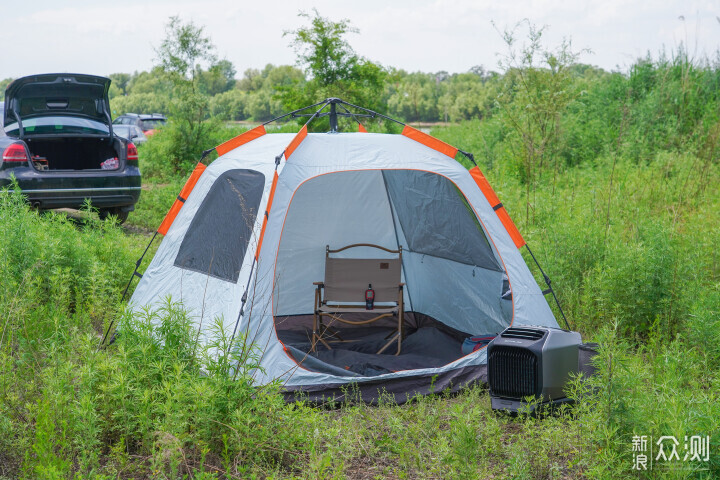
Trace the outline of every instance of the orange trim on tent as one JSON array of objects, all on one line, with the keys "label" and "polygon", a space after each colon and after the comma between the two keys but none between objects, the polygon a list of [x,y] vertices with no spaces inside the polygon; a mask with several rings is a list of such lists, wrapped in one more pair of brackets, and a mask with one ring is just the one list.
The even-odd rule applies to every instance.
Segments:
[{"label": "orange trim on tent", "polygon": [[526,244],[524,239],[509,216],[504,206],[500,206],[500,208],[496,210],[496,213],[510,235],[516,247],[520,248]]},{"label": "orange trim on tent", "polygon": [[157,231],[162,235],[166,235],[169,229],[185,202],[206,168],[206,164],[198,163],[191,174],[186,183],[183,187],[179,195],[171,207]]},{"label": "orange trim on tent", "polygon": [[298,133],[293,139],[288,146],[285,151],[285,156],[286,162],[295,150],[306,137],[308,133],[307,129],[307,125],[304,125]]},{"label": "orange trim on tent", "polygon": [[469,170],[469,172],[492,207],[500,203],[499,199],[492,188],[489,183],[480,170],[479,167],[475,166]]},{"label": "orange trim on tent", "polygon": [[522,236],[494,191],[485,177],[477,166],[468,170],[499,218],[512,239],[517,248],[521,248],[526,243]]},{"label": "orange trim on tent", "polygon": [[256,261],[260,260],[259,259],[259,255],[263,240],[265,231],[273,201],[278,179],[278,175],[277,171],[275,171],[268,199],[266,212],[265,213],[256,251],[255,256]]},{"label": "orange trim on tent", "polygon": [[367,131],[363,125],[359,123],[358,126],[358,132],[365,133],[367,133]]},{"label": "orange trim on tent", "polygon": [[403,135],[424,145],[448,156],[454,159],[458,151],[458,149],[438,139],[407,125],[405,125],[402,132]]},{"label": "orange trim on tent", "polygon": [[219,156],[222,155],[240,146],[258,138],[266,134],[265,126],[261,125],[257,127],[247,131],[225,142],[215,148]]}]

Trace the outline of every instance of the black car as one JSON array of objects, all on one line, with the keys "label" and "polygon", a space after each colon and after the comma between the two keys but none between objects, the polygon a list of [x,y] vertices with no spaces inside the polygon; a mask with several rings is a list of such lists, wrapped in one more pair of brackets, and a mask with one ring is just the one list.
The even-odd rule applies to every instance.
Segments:
[{"label": "black car", "polygon": [[98,210],[102,219],[113,213],[123,222],[139,199],[141,188],[141,181],[136,147],[133,143],[113,133],[108,96],[108,91],[111,80],[104,77],[80,74],[42,74],[17,79],[7,86],[3,111],[4,135],[0,137],[0,187],[10,186],[14,177],[31,204],[40,209],[65,208],[80,208],[87,198]]},{"label": "black car", "polygon": [[158,113],[148,114],[126,113],[116,118],[112,123],[116,125],[134,125],[140,128],[144,133],[148,137],[154,134],[156,129],[166,124],[168,119],[163,115]]}]

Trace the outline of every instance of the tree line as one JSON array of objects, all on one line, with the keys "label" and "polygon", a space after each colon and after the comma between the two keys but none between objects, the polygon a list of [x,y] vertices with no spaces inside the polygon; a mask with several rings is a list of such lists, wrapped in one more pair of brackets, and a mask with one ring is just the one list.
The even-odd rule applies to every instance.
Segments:
[{"label": "tree line", "polygon": [[[479,65],[464,73],[414,72],[383,66],[354,52],[348,38],[357,31],[348,20],[333,21],[314,11],[301,14],[304,26],[283,33],[296,53],[296,65],[267,65],[261,69],[246,69],[240,77],[230,60],[217,58],[212,40],[199,25],[171,17],[166,26],[166,37],[156,49],[155,65],[150,71],[111,74],[110,100],[114,117],[127,112],[166,113],[172,121],[164,136],[162,154],[170,157],[179,172],[185,163],[195,161],[201,152],[227,136],[226,121],[264,122],[285,112],[335,96],[407,122],[476,123],[472,133],[457,142],[492,164],[496,160],[513,166],[527,186],[528,206],[538,177],[557,174],[559,167],[621,156],[638,161],[651,158],[658,149],[693,150],[708,162],[715,162],[720,134],[720,58],[695,58],[683,47],[637,59],[626,72],[610,71],[577,62],[582,51],[575,50],[569,41],[553,47],[544,44],[544,29],[524,21],[500,33],[505,43],[496,72]],[[377,131],[391,131],[393,126],[368,123]],[[317,120],[312,127],[320,131],[327,125]]]},{"label": "tree line", "polygon": [[[375,87],[379,94],[372,102],[381,112],[408,122],[458,122],[487,116],[493,111],[495,99],[502,85],[502,75],[478,66],[469,72],[449,74],[445,71],[430,73],[378,67],[382,81]],[[298,66],[268,64],[262,69],[249,68],[237,79],[234,66],[226,59],[208,69],[200,71],[198,83],[201,92],[209,97],[208,115],[228,121],[242,121],[263,122],[286,112],[289,107],[302,106],[296,101],[289,105],[286,98],[293,89],[302,92],[309,82],[309,76]],[[148,71],[129,73],[116,73],[109,75],[113,82],[110,89],[112,111],[115,116],[128,112],[167,113],[172,102],[173,83],[160,66]],[[307,98],[307,104],[317,103],[322,97]]]}]

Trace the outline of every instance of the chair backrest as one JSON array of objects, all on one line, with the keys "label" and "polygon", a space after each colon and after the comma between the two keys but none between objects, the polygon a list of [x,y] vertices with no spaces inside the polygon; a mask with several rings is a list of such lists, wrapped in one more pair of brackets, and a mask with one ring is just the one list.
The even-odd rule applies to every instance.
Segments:
[{"label": "chair backrest", "polygon": [[327,249],[324,286],[325,292],[325,302],[337,303],[364,302],[366,290],[370,284],[375,292],[375,303],[397,302],[399,285],[401,281],[401,250],[391,252],[398,253],[398,258],[380,259],[332,258],[329,254],[346,249],[344,248],[334,251]]}]

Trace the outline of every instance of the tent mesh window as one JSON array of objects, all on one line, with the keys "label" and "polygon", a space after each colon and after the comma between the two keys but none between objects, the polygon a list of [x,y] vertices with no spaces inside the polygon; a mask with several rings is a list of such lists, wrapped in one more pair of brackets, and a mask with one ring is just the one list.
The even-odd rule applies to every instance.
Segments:
[{"label": "tent mesh window", "polygon": [[265,176],[257,171],[245,169],[234,169],[225,172],[219,176],[210,189],[195,215],[182,242],[174,264],[178,267],[203,273],[226,281],[237,282],[256,218],[265,183]]},{"label": "tent mesh window", "polygon": [[411,170],[384,170],[383,175],[397,215],[405,236],[410,251],[446,259],[495,271],[503,271],[493,253],[492,249],[483,229],[464,195],[446,177],[430,172]]}]

